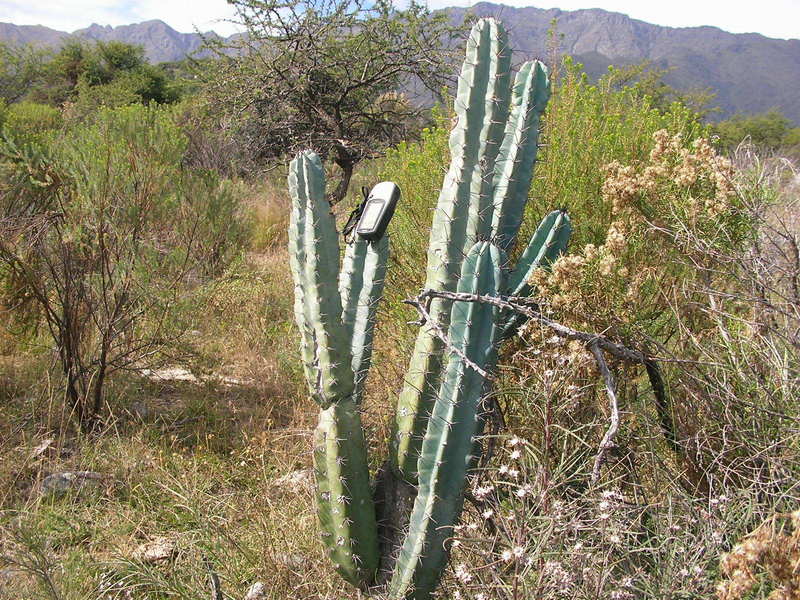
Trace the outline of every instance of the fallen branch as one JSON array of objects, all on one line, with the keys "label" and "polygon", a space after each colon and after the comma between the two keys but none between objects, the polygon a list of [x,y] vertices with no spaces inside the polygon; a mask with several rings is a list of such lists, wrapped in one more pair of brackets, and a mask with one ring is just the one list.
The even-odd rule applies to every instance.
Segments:
[{"label": "fallen branch", "polygon": [[592,472],[593,484],[599,479],[601,468],[609,449],[613,447],[615,437],[619,428],[619,410],[613,377],[608,368],[603,352],[607,352],[617,360],[644,366],[652,388],[661,429],[668,444],[676,453],[685,458],[685,453],[679,443],[677,431],[661,373],[656,360],[642,352],[619,344],[600,334],[576,330],[543,315],[528,297],[492,296],[459,292],[424,290],[414,299],[404,301],[415,307],[420,315],[419,325],[428,325],[447,347],[455,352],[472,368],[488,379],[490,375],[471,362],[457,349],[451,345],[439,324],[432,321],[428,309],[430,302],[435,298],[464,302],[480,302],[525,315],[531,320],[549,329],[561,338],[582,342],[592,353],[603,377],[611,405],[611,423],[600,444]]},{"label": "fallen branch", "polygon": [[600,443],[593,467],[592,471],[591,482],[593,486],[599,480],[602,466],[605,461],[608,451],[615,446],[614,439],[619,429],[620,417],[618,403],[613,375],[608,368],[604,355],[598,344],[592,343],[589,347],[596,361],[601,374],[603,377],[610,405],[610,425]]}]

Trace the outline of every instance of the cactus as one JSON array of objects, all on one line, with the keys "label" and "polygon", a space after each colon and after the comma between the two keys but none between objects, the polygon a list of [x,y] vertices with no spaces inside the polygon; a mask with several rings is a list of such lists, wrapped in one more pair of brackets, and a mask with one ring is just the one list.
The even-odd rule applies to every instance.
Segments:
[{"label": "cactus", "polygon": [[[372,585],[379,562],[375,509],[370,493],[368,464],[359,408],[370,360],[376,306],[381,294],[389,247],[387,236],[372,242],[357,238],[348,244],[340,273],[335,223],[325,199],[323,166],[315,153],[303,152],[290,164],[289,187],[293,202],[290,230],[290,261],[295,282],[295,315],[300,332],[302,358],[310,395],[321,406],[320,421],[314,436],[314,456],[318,490],[317,503],[324,541],[340,575],[363,590]],[[554,211],[545,217],[512,271],[507,256],[512,251],[522,222],[538,147],[538,129],[550,92],[546,67],[537,61],[525,63],[510,86],[510,52],[502,26],[491,18],[476,22],[468,41],[455,102],[457,122],[450,136],[451,161],[435,211],[427,258],[426,289],[499,296],[532,294],[528,280],[535,269],[544,268],[565,250],[572,229],[566,211]],[[480,434],[479,406],[487,386],[483,373],[495,369],[499,343],[516,332],[524,320],[488,304],[434,299],[429,309],[431,320],[447,331],[448,347],[435,335],[431,322],[420,329],[398,404],[389,460],[395,475],[418,486],[407,532],[388,587],[390,598],[428,599],[438,583],[448,555],[447,541],[461,513],[467,476],[476,435]]]},{"label": "cactus", "polygon": [[[478,432],[478,411],[483,389],[483,377],[477,369],[491,370],[496,359],[497,338],[499,331],[496,306],[469,302],[457,303],[451,307],[449,338],[452,348],[439,393],[429,420],[419,463],[419,486],[410,521],[409,531],[401,550],[389,588],[389,598],[403,598],[410,592],[416,598],[427,598],[437,584],[447,557],[446,544],[461,511],[474,437]],[[457,291],[475,294],[498,295],[503,288],[504,252],[492,243],[480,242],[473,246],[463,264]]]},{"label": "cactus", "polygon": [[325,544],[338,572],[351,584],[362,587],[373,577],[378,565],[377,529],[370,487],[366,448],[358,406],[363,386],[363,373],[369,364],[375,309],[381,293],[388,254],[388,239],[372,244],[358,240],[348,247],[341,278],[339,274],[339,249],[334,220],[325,197],[324,171],[319,156],[305,151],[291,162],[288,187],[292,198],[289,242],[291,267],[295,284],[295,315],[301,334],[301,351],[310,394],[321,407],[319,422],[314,435],[314,459],[317,484],[317,506]]}]

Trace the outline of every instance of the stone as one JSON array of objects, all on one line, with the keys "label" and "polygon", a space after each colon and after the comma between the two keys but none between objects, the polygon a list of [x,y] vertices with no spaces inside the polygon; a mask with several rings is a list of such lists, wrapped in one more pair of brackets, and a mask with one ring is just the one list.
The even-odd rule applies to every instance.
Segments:
[{"label": "stone", "polygon": [[42,480],[40,487],[41,493],[46,495],[49,494],[60,495],[71,491],[80,492],[88,488],[96,489],[108,480],[109,476],[104,474],[92,471],[67,471],[49,475]]},{"label": "stone", "polygon": [[243,600],[267,600],[267,588],[265,584],[261,582],[255,582],[248,590]]},{"label": "stone", "polygon": [[156,563],[174,558],[177,553],[177,545],[175,540],[167,537],[162,536],[144,543],[137,547],[133,554],[133,558],[147,563]]}]

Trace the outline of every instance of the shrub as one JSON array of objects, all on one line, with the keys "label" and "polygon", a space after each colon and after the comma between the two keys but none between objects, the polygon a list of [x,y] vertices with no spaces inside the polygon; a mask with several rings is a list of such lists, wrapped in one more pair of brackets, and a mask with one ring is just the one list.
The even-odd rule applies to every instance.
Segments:
[{"label": "shrub", "polygon": [[83,427],[93,427],[102,406],[104,380],[115,371],[138,369],[181,335],[180,311],[186,308],[193,285],[221,270],[235,253],[244,233],[238,219],[236,199],[232,190],[211,173],[189,171],[180,166],[187,142],[168,111],[152,107],[132,106],[114,110],[101,109],[93,123],[74,128],[48,146],[19,145],[9,138],[0,148],[0,163],[5,175],[0,193],[1,226],[0,260],[15,288],[37,308],[53,340],[64,375],[67,404]]},{"label": "shrub", "polygon": [[32,102],[21,102],[10,105],[5,109],[4,119],[0,119],[0,125],[5,124],[5,133],[12,136],[20,143],[28,143],[43,140],[51,132],[60,128],[63,120],[59,110],[49,105]]}]

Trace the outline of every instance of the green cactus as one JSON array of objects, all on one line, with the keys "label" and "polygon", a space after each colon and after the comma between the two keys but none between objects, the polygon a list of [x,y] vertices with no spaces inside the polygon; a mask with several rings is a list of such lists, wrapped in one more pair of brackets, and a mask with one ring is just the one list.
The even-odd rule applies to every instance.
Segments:
[{"label": "green cactus", "polygon": [[325,544],[338,572],[353,585],[363,587],[372,579],[378,565],[377,527],[371,493],[366,449],[358,405],[363,387],[363,372],[369,364],[375,311],[381,292],[388,253],[388,239],[372,244],[357,241],[348,247],[342,277],[339,276],[339,248],[334,220],[325,196],[324,171],[319,156],[305,151],[291,162],[288,187],[293,201],[289,232],[290,262],[295,284],[295,315],[301,334],[301,351],[310,394],[321,406],[319,423],[314,436],[314,459],[317,484],[317,507]]},{"label": "green cactus", "polygon": [[[478,432],[478,410],[482,395],[484,377],[478,370],[492,370],[496,359],[498,328],[497,308],[491,305],[471,302],[457,302],[452,305],[448,339],[452,347],[438,397],[429,420],[419,463],[419,486],[410,521],[409,531],[401,550],[389,588],[390,598],[402,598],[409,594],[416,598],[427,598],[434,589],[445,565],[447,554],[446,546],[462,508],[466,481],[474,439]],[[463,264],[457,291],[475,294],[499,295],[504,287],[502,266],[505,262],[504,252],[491,242],[479,242],[473,246]]]},{"label": "green cactus", "polygon": [[[513,88],[509,88],[510,52],[502,26],[492,19],[482,19],[475,24],[469,37],[455,102],[457,122],[450,136],[451,164],[443,185],[434,217],[428,254],[426,288],[441,291],[454,291],[463,258],[476,241],[490,237],[507,252],[511,249],[522,221],[538,148],[538,135],[541,116],[551,93],[546,67],[538,61],[524,63],[517,75]],[[423,327],[419,332],[402,390],[398,399],[395,428],[390,456],[397,473],[410,483],[417,483],[416,468],[429,416],[436,398],[442,371],[442,344],[430,327]],[[446,327],[450,308],[450,302],[439,300],[431,304],[430,313],[433,320]]]},{"label": "green cactus", "polygon": [[[289,185],[293,203],[290,231],[290,261],[295,282],[295,316],[300,330],[302,359],[310,394],[321,406],[320,421],[313,440],[319,517],[326,545],[339,573],[349,582],[364,589],[371,585],[380,561],[366,450],[359,409],[370,360],[376,308],[381,293],[388,255],[388,237],[372,242],[357,238],[348,244],[340,274],[335,223],[325,199],[323,167],[317,155],[304,151],[290,164]],[[425,288],[438,291],[459,291],[492,296],[532,294],[528,281],[534,269],[547,267],[565,249],[572,229],[566,211],[555,211],[545,217],[512,271],[507,261],[522,223],[538,147],[538,129],[550,92],[546,67],[537,61],[525,63],[510,86],[510,52],[502,25],[491,18],[477,21],[469,38],[455,102],[456,124],[450,136],[451,163],[440,194],[431,232]],[[447,541],[460,515],[476,436],[480,433],[479,406],[488,384],[483,373],[495,370],[499,343],[516,332],[524,320],[489,304],[435,299],[430,306],[431,321],[421,328],[399,398],[389,461],[398,477],[418,485],[407,536],[401,548],[389,586],[390,598],[428,599],[439,581],[448,556]],[[448,347],[434,333],[434,323],[447,332]]]}]

